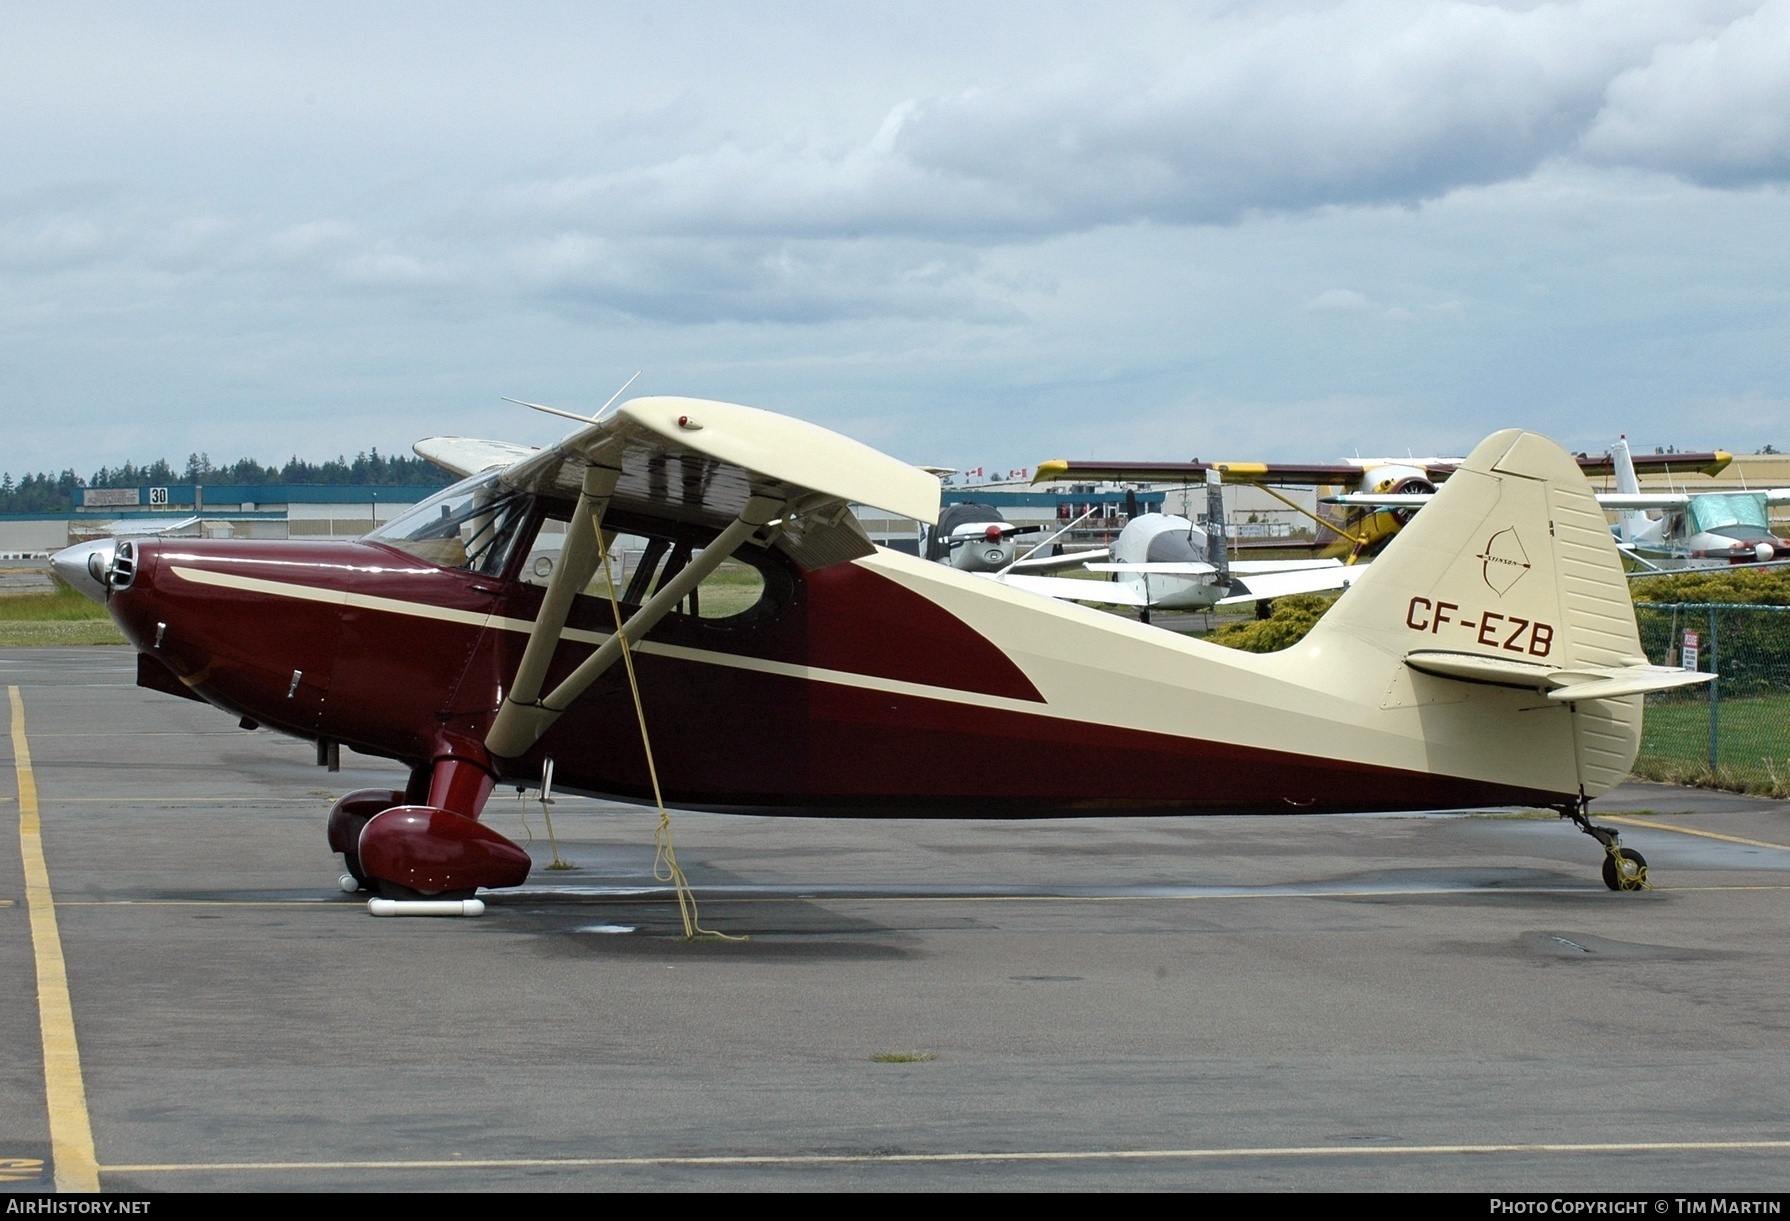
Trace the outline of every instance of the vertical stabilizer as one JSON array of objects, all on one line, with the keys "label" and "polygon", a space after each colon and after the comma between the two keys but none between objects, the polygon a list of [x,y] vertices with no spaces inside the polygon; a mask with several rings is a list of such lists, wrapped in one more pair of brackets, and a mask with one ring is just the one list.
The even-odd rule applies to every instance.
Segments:
[{"label": "vertical stabilizer", "polygon": [[1228,586],[1230,573],[1228,547],[1228,532],[1225,521],[1222,484],[1220,472],[1214,468],[1208,468],[1205,473],[1207,496],[1207,560],[1215,569],[1218,583]]},{"label": "vertical stabilizer", "polygon": [[[1359,668],[1375,653],[1396,672],[1407,655],[1419,652],[1458,654],[1464,658],[1570,671],[1615,669],[1645,664],[1624,572],[1605,517],[1578,465],[1559,445],[1537,434],[1506,429],[1484,440],[1380,557],[1374,561],[1307,638],[1316,651],[1333,649]],[[1638,748],[1642,698],[1631,695],[1576,703],[1571,714],[1576,778],[1590,796],[1605,791],[1624,778]],[[1476,766],[1513,783],[1522,781],[1526,761],[1503,743],[1520,739],[1516,719],[1551,715],[1544,697],[1512,694],[1507,712],[1489,702],[1482,722],[1467,737]]]},{"label": "vertical stabilizer", "polygon": [[[1639,495],[1640,488],[1626,437],[1622,435],[1611,448],[1618,494]],[[1618,514],[1617,536],[1626,544],[1634,544],[1640,537],[1642,532],[1650,523],[1644,512],[1637,510],[1626,510]]]}]

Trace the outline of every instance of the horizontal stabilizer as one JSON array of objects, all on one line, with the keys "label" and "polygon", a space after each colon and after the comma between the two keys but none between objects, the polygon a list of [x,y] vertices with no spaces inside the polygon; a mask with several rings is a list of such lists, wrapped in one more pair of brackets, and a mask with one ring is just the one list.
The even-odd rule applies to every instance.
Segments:
[{"label": "horizontal stabilizer", "polygon": [[1201,562],[1149,562],[1129,563],[1113,562],[1109,563],[1092,563],[1087,565],[1089,571],[1098,572],[1183,576],[1194,577],[1211,575],[1217,571],[1213,565]]},{"label": "horizontal stabilizer", "polygon": [[1351,568],[1335,563],[1321,567],[1252,574],[1241,573],[1239,565],[1233,565],[1233,581],[1231,592],[1217,602],[1218,607],[1295,595],[1344,589],[1362,576],[1367,569],[1361,567]]},{"label": "horizontal stabilizer", "polygon": [[[1317,570],[1332,570],[1344,568],[1342,562],[1333,558],[1319,559],[1254,561],[1232,561],[1230,565],[1232,573],[1244,575],[1275,573],[1306,572]],[[1359,575],[1359,568],[1354,575]]]},{"label": "horizontal stabilizer", "polygon": [[1471,683],[1532,689],[1547,693],[1550,701],[1565,702],[1622,697],[1710,682],[1714,675],[1668,667],[1637,665],[1606,668],[1585,667],[1569,669],[1495,657],[1438,650],[1422,650],[1409,653],[1404,660],[1411,669],[1427,674]]},{"label": "horizontal stabilizer", "polygon": [[1032,593],[1061,600],[1134,607],[1144,607],[1148,605],[1147,597],[1121,583],[1008,573],[1004,574],[977,574],[1006,585]]},{"label": "horizontal stabilizer", "polygon": [[[1550,700],[1561,702],[1614,698],[1672,689],[1711,682],[1716,675],[1660,666],[1636,666],[1587,678],[1548,693]],[[1571,676],[1578,680],[1582,675],[1575,673]]]}]

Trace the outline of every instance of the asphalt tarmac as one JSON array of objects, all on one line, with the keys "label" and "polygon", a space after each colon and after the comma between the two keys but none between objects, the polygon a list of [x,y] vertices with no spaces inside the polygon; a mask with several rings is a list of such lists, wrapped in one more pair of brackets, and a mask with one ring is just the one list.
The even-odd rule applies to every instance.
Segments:
[{"label": "asphalt tarmac", "polygon": [[[340,890],[322,819],[335,794],[402,781],[394,766],[346,753],[338,775],[314,767],[311,744],[238,729],[224,713],[135,687],[127,649],[0,650],[15,743],[22,715],[30,772],[7,759],[0,797],[0,1191],[37,1191],[90,1174],[107,1190],[912,1189],[1257,1189],[1783,1191],[1790,1161],[1790,804],[1648,785],[1629,785],[1598,805],[1649,860],[1656,889],[1632,895],[1605,890],[1595,843],[1550,816],[1114,819],[1029,823],[846,822],[675,813],[674,840],[710,927],[748,940],[685,942],[671,896],[652,876],[654,814],[601,801],[561,800],[552,813],[567,871],[552,871],[541,807],[500,791],[486,820],[532,847],[538,867],[523,891],[493,895],[482,919],[380,919]],[[54,905],[28,903],[27,868],[39,844]],[[17,779],[35,782],[42,836],[33,832]],[[69,1005],[38,985],[65,970]],[[64,1156],[52,1166],[52,1114]]]}]

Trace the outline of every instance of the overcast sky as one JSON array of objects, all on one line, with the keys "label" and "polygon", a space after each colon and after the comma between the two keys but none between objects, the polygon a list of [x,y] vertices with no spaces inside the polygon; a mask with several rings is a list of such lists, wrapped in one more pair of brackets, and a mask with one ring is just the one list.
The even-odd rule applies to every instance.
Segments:
[{"label": "overcast sky", "polygon": [[1500,426],[1534,426],[1573,446],[1790,446],[1790,2],[1490,4],[566,4],[40,5],[9,0],[0,14],[0,467],[14,472],[188,455],[318,458],[450,432],[540,442],[559,435],[558,422],[500,402],[501,394],[592,410],[638,368],[635,393],[681,393],[744,402],[816,420],[919,463],[1017,468],[1050,457],[1333,459],[1350,453],[1459,452]]}]

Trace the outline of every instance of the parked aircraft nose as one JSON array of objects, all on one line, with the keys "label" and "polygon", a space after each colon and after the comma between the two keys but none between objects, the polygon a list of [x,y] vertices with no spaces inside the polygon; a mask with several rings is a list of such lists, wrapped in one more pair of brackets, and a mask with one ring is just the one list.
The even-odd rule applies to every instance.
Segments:
[{"label": "parked aircraft nose", "polygon": [[116,551],[116,541],[108,538],[71,546],[54,554],[51,558],[52,568],[59,577],[69,585],[94,601],[104,603],[107,596],[107,573],[113,563]]}]

